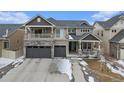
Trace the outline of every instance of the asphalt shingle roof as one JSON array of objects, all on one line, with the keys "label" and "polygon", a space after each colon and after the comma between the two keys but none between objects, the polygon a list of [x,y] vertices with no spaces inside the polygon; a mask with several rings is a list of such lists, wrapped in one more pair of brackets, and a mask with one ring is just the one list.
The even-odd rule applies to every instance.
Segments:
[{"label": "asphalt shingle roof", "polygon": [[124,14],[120,14],[120,15],[115,16],[106,21],[96,21],[96,23],[100,24],[103,28],[108,29],[109,29],[117,22],[118,22],[119,19],[120,21],[120,16],[124,15]]},{"label": "asphalt shingle roof", "polygon": [[[54,24],[54,25],[59,26],[72,27],[88,27],[92,28],[92,27],[87,21],[83,20],[56,20],[53,18],[48,18],[47,20]],[[81,26],[81,24],[82,24],[82,25]]]},{"label": "asphalt shingle roof", "polygon": [[124,38],[124,29],[122,29],[119,33],[114,36],[111,40],[108,41],[118,43],[120,43],[118,42]]},{"label": "asphalt shingle roof", "polygon": [[84,37],[88,35],[90,33],[84,33],[83,35],[79,35],[77,36],[74,34],[70,34],[73,39],[75,40],[79,40]]},{"label": "asphalt shingle roof", "polygon": [[3,35],[5,35],[7,30],[8,30],[8,34],[11,34],[13,32],[23,24],[0,24],[0,37],[1,39]]}]

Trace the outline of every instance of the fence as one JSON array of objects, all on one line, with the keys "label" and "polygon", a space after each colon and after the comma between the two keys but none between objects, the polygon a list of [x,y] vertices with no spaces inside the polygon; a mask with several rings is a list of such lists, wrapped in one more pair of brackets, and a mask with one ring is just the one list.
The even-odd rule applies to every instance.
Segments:
[{"label": "fence", "polygon": [[2,57],[8,58],[15,59],[23,55],[23,49],[22,49],[15,51],[10,50],[2,49]]}]

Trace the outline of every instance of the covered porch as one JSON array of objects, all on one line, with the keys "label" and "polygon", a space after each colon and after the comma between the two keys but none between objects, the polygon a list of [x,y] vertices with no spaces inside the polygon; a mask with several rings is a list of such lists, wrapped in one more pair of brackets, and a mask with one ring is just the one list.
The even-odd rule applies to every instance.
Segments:
[{"label": "covered porch", "polygon": [[101,40],[99,39],[95,36],[91,34],[87,34],[87,36],[83,37],[79,36],[81,37],[77,40],[75,40],[75,37],[74,39],[72,35],[73,40],[69,40],[69,54],[72,55],[77,55],[84,58],[98,58],[100,53],[101,48],[100,47]]}]

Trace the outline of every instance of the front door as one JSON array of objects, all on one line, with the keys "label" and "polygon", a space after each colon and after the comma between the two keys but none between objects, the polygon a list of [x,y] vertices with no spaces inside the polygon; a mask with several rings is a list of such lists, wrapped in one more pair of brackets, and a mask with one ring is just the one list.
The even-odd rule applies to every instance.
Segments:
[{"label": "front door", "polygon": [[76,42],[69,42],[69,52],[73,52],[71,53],[76,52]]}]

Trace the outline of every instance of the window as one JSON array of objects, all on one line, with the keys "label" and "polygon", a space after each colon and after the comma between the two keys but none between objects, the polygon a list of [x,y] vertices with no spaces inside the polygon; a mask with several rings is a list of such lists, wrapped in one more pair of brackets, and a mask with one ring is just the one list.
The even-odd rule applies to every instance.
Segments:
[{"label": "window", "polygon": [[85,28],[83,31],[84,32],[86,32]]},{"label": "window", "polygon": [[116,32],[116,30],[112,30],[112,32]]},{"label": "window", "polygon": [[56,37],[60,37],[60,29],[57,29],[56,32]]},{"label": "window", "polygon": [[68,33],[70,34],[74,33],[72,34],[76,34],[76,28],[68,28]]},{"label": "window", "polygon": [[37,18],[37,22],[41,22],[41,18]]},{"label": "window", "polygon": [[81,33],[83,31],[81,28]]},{"label": "window", "polygon": [[9,48],[9,41],[4,41],[4,47],[5,49]]},{"label": "window", "polygon": [[99,32],[96,34],[99,35]]},{"label": "window", "polygon": [[87,29],[83,29],[83,32],[89,32],[91,30]]},{"label": "window", "polygon": [[103,31],[101,31],[101,36],[103,36]]},{"label": "window", "polygon": [[19,44],[19,40],[17,40],[18,45]]}]

